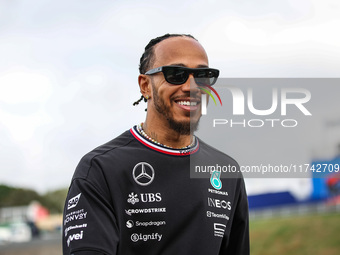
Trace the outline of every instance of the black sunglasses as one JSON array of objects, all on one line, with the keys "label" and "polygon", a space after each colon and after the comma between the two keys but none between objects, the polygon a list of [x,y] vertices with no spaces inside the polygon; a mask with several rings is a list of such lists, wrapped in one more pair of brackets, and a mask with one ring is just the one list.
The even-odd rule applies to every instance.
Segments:
[{"label": "black sunglasses", "polygon": [[216,82],[219,75],[219,70],[210,68],[190,68],[179,66],[160,66],[162,67],[155,68],[150,70],[145,73],[146,75],[150,75],[162,72],[166,81],[171,84],[176,85],[184,84],[188,79],[190,74],[192,73],[197,84],[197,85],[202,86],[207,85],[212,86]]}]

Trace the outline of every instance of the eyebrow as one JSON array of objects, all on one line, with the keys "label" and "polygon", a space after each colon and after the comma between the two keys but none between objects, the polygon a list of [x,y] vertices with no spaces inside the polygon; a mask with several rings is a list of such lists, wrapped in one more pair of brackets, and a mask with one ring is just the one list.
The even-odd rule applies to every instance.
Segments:
[{"label": "eyebrow", "polygon": [[[175,63],[173,64],[168,65],[171,66],[176,66],[187,67],[187,66],[181,63]],[[199,65],[195,68],[209,68],[209,66],[205,65]]]}]

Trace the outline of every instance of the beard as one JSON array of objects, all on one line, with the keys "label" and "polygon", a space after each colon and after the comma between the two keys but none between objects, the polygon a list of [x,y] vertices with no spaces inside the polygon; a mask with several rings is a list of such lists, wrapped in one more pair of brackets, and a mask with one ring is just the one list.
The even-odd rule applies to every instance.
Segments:
[{"label": "beard", "polygon": [[190,117],[190,121],[176,121],[173,116],[173,114],[171,111],[170,107],[166,105],[163,99],[158,96],[158,92],[156,88],[153,83],[152,81],[153,93],[153,98],[156,111],[162,115],[165,116],[168,122],[170,128],[178,133],[178,134],[183,135],[190,135],[194,133],[198,128],[199,123],[199,119],[195,121]]}]

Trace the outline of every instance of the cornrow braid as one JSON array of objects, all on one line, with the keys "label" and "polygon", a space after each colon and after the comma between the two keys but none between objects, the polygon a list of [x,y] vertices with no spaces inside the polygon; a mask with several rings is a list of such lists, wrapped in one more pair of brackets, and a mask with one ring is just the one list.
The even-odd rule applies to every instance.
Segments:
[{"label": "cornrow braid", "polygon": [[138,105],[144,98],[144,102],[147,102],[147,99],[142,95],[139,100],[135,101],[133,104],[133,106]]},{"label": "cornrow braid", "polygon": [[145,48],[145,50],[140,60],[139,70],[140,74],[144,74],[152,65],[154,61],[154,51],[153,49],[155,45],[166,39],[173,37],[180,37],[182,36],[189,37],[197,41],[198,40],[191,35],[189,34],[165,34],[165,35],[155,38],[150,41]]}]

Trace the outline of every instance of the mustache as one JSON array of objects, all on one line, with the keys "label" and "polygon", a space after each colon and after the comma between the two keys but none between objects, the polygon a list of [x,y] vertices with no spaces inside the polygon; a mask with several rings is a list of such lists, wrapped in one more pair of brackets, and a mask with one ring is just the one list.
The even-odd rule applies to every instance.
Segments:
[{"label": "mustache", "polygon": [[201,93],[197,92],[193,92],[189,93],[185,93],[182,95],[175,96],[171,98],[173,100],[188,99],[188,98],[199,101],[201,100]]}]

